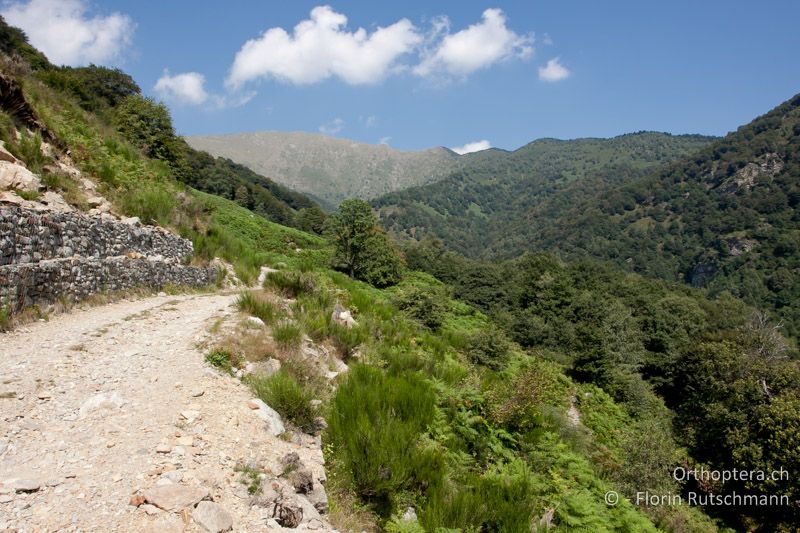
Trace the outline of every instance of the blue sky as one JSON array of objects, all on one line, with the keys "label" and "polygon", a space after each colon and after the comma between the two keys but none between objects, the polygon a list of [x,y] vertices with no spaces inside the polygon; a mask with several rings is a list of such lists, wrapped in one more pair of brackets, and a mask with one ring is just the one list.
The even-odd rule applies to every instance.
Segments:
[{"label": "blue sky", "polygon": [[[224,4],[203,1],[23,0],[2,3],[4,16],[26,30],[33,42],[58,61],[71,64],[94,63],[117,65],[129,72],[148,94],[164,100],[172,110],[177,130],[184,134],[210,134],[259,130],[322,131],[364,142],[385,142],[399,149],[417,149],[440,145],[455,147],[482,141],[511,150],[540,137],[610,136],[642,129],[684,133],[724,134],[800,92],[800,1],[553,1],[364,2],[348,1],[324,2],[239,0]],[[306,34],[301,38],[293,30],[304,20]]]}]

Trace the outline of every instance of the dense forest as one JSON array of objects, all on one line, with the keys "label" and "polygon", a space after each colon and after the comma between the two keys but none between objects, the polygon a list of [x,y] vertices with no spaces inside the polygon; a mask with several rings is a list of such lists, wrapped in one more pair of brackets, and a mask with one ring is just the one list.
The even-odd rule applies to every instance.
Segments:
[{"label": "dense forest", "polygon": [[[657,167],[692,153],[709,142],[711,138],[699,136],[675,136],[660,133],[642,132],[609,139],[582,139],[567,141],[548,139],[537,140],[513,152],[488,150],[459,157],[462,167],[448,178],[426,186],[411,188],[384,196],[372,202],[381,215],[382,223],[396,235],[418,238],[427,233],[437,236],[454,250],[467,255],[481,255],[495,234],[503,234],[509,223],[513,223],[535,206],[555,197],[568,197],[567,202],[574,202],[577,187],[581,187],[579,194],[583,197],[592,197],[605,188],[616,187]],[[515,256],[527,249],[514,242],[515,248],[504,249],[504,257]]]},{"label": "dense forest", "polygon": [[[630,162],[621,155],[607,164],[589,165],[567,149],[567,142],[536,141],[563,147],[557,153],[562,167],[542,170],[549,156],[536,152],[517,172],[530,178],[518,183],[538,184],[529,190],[495,185],[507,182],[508,166],[476,168],[475,175],[458,175],[430,186],[389,195],[374,202],[387,226],[397,234],[420,238],[425,232],[441,238],[449,248],[474,257],[512,258],[526,251],[548,251],[566,259],[589,257],[612,261],[621,267],[653,277],[683,281],[697,287],[708,287],[713,295],[730,292],[784,322],[788,334],[794,337],[800,332],[800,276],[800,238],[797,207],[800,197],[798,151],[800,147],[800,95],[795,97],[728,136],[710,144],[710,139],[684,138],[680,149],[669,152],[678,159],[667,166],[645,168],[644,161],[667,163],[670,158],[646,151],[639,163],[631,142],[669,141],[655,134],[624,136],[607,142],[622,143],[620,152],[633,154]],[[578,178],[570,179],[564,165],[585,169]],[[554,186],[542,187],[539,176],[550,176]]]}]

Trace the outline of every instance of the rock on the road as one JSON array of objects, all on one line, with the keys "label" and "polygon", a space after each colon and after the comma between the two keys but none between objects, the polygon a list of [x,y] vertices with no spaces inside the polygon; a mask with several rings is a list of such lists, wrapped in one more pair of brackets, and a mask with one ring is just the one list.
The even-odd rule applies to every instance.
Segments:
[{"label": "rock on the road", "polygon": [[144,492],[144,498],[146,502],[166,511],[176,512],[182,509],[190,507],[203,500],[209,497],[209,493],[207,489],[200,487],[195,487],[171,484],[152,487]]},{"label": "rock on the road", "polygon": [[192,517],[197,524],[210,533],[216,533],[230,531],[233,527],[233,520],[230,514],[218,504],[207,501],[201,501],[197,506],[192,513]]}]

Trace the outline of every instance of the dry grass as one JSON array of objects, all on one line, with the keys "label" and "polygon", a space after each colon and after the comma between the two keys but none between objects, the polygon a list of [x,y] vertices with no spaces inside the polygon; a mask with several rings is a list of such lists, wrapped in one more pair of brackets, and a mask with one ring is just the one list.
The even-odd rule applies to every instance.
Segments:
[{"label": "dry grass", "polygon": [[263,361],[272,357],[275,359],[279,351],[277,346],[273,339],[262,330],[239,329],[232,332],[224,337],[216,343],[217,347],[238,355],[243,359],[253,362]]},{"label": "dry grass", "polygon": [[372,533],[378,533],[383,530],[378,526],[376,515],[368,510],[353,493],[347,490],[343,490],[333,487],[329,483],[328,492],[330,505],[328,518],[331,524],[339,531],[356,531]]}]

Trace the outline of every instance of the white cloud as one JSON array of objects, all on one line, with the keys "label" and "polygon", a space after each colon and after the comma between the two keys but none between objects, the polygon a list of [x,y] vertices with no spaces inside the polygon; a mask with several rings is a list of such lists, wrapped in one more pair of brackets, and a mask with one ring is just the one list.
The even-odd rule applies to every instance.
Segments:
[{"label": "white cloud", "polygon": [[374,127],[377,124],[378,118],[376,115],[370,115],[366,117],[361,117],[361,119],[365,127],[368,128]]},{"label": "white cloud", "polygon": [[250,81],[265,77],[270,77],[300,85],[312,84],[331,77],[337,77],[352,85],[377,83],[397,66],[398,58],[414,49],[423,39],[408,19],[402,19],[387,27],[379,27],[370,34],[363,27],[351,32],[346,29],[347,17],[328,6],[318,6],[311,10],[310,19],[298,23],[291,34],[278,27],[268,29],[260,37],[247,41],[237,53],[226,83],[230,87],[235,89]]},{"label": "white cloud", "polygon": [[73,66],[84,65],[91,63],[102,64],[114,63],[130,44],[135,28],[135,23],[126,15],[117,12],[106,16],[89,16],[88,4],[81,0],[30,0],[5,3],[0,13],[10,25],[19,27],[25,31],[32,45],[41,50],[53,63]]},{"label": "white cloud", "polygon": [[439,74],[462,77],[480,69],[486,68],[498,62],[516,58],[523,59],[530,57],[533,53],[533,35],[520,35],[507,28],[505,14],[499,9],[488,9],[483,12],[482,21],[453,34],[449,34],[449,21],[444,17],[435,21],[431,39],[435,42],[434,46],[423,54],[423,61],[413,69],[416,74],[424,77]]},{"label": "white cloud", "polygon": [[345,122],[342,118],[338,118],[338,117],[322,125],[318,128],[321,133],[328,135],[334,135],[340,132],[344,128]]},{"label": "white cloud", "polygon": [[565,79],[569,77],[571,73],[569,70],[560,63],[560,59],[557,57],[548,61],[545,67],[539,67],[538,71],[539,79],[548,82],[557,82]]},{"label": "white cloud", "polygon": [[491,148],[491,143],[487,140],[482,140],[478,141],[472,142],[459,147],[454,147],[450,149],[460,155],[485,150]]},{"label": "white cloud", "polygon": [[165,69],[164,73],[154,86],[154,90],[158,93],[160,97],[169,102],[180,105],[195,105],[210,104],[206,107],[213,109],[226,109],[238,107],[246,104],[256,95],[256,91],[239,92],[226,95],[211,94],[205,90],[205,76],[196,72],[190,72],[172,75]]},{"label": "white cloud", "polygon": [[205,82],[205,78],[202,74],[195,72],[190,72],[172,75],[166,70],[160,79],[158,80],[154,88],[159,95],[166,100],[175,102],[181,104],[187,104],[198,105],[207,101],[209,96],[204,87]]},{"label": "white cloud", "polygon": [[[217,109],[228,109],[242,106],[248,103],[257,94],[254,90],[242,93],[230,94],[226,96],[214,95],[210,95],[211,100]],[[271,105],[268,109],[268,114],[272,113]]]},{"label": "white cloud", "polygon": [[385,137],[381,137],[379,141],[379,144],[388,146],[390,142],[392,137],[390,136],[383,136]]}]

